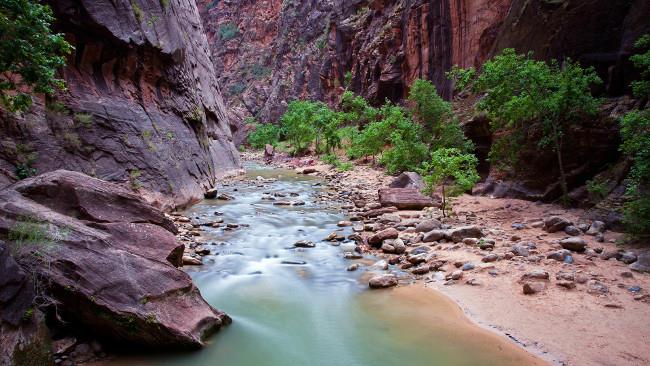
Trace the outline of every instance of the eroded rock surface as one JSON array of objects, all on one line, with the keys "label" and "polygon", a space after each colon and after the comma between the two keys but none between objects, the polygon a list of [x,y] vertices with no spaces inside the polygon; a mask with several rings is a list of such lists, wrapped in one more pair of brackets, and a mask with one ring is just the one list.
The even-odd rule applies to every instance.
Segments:
[{"label": "eroded rock surface", "polygon": [[205,337],[230,322],[230,318],[207,304],[187,274],[175,267],[181,264],[183,248],[174,235],[174,224],[159,211],[125,188],[75,172],[59,170],[24,180],[0,191],[0,236],[12,238],[18,263],[33,272],[51,297],[58,302],[57,309],[63,320],[100,338],[108,340],[154,347],[188,348],[201,346]]}]

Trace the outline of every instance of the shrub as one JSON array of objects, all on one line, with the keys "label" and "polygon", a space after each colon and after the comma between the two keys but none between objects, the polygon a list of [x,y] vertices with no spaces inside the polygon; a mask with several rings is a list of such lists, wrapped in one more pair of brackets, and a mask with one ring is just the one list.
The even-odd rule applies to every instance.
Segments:
[{"label": "shrub", "polygon": [[239,35],[239,30],[236,24],[232,22],[228,22],[219,26],[219,36],[223,41],[227,41],[233,39]]},{"label": "shrub", "polygon": [[142,184],[140,180],[139,179],[141,175],[141,173],[139,169],[133,169],[129,171],[129,180],[131,187],[134,191],[138,191],[141,187],[142,189]]},{"label": "shrub", "polygon": [[276,125],[270,124],[261,124],[263,125],[256,124],[254,129],[248,136],[247,140],[249,144],[252,148],[258,149],[262,149],[268,144],[276,146],[279,140],[280,133],[280,129]]},{"label": "shrub", "polygon": [[35,1],[25,0],[3,0],[0,5],[0,103],[10,111],[20,111],[25,110],[31,106],[31,97],[23,90],[29,90],[34,93],[53,94],[56,89],[65,89],[65,84],[63,80],[55,77],[57,69],[65,65],[66,61],[65,56],[71,52],[72,46],[64,40],[64,34],[51,34],[51,24],[54,20],[50,7]]},{"label": "shrub", "polygon": [[353,92],[347,90],[341,95],[340,107],[343,112],[346,113],[346,120],[358,126],[362,126],[368,123],[375,122],[379,116],[379,111],[375,108],[369,105],[367,101],[362,96],[355,96]]},{"label": "shrub", "polygon": [[650,110],[645,110],[641,111],[633,111],[624,116],[621,121],[621,133],[623,141],[621,150],[633,158],[633,165],[629,175],[630,183],[627,188],[626,195],[627,201],[624,206],[624,221],[627,226],[628,230],[633,236],[640,237],[650,236],[650,195],[648,192],[648,186],[650,183]]},{"label": "shrub", "polygon": [[480,178],[476,170],[478,161],[474,155],[462,153],[459,149],[453,148],[443,148],[435,151],[432,155],[431,161],[425,162],[420,170],[426,185],[425,191],[431,195],[437,185],[441,185],[443,216],[446,216],[448,211],[451,211],[451,206],[448,198],[456,196],[472,188]]},{"label": "shrub", "polygon": [[631,83],[634,95],[639,98],[646,97],[650,97],[650,34],[645,34],[635,42],[635,48],[646,51],[643,53],[635,55],[629,58],[632,61],[636,68],[640,69],[642,79]]},{"label": "shrub", "polygon": [[[561,67],[555,60],[549,63],[534,60],[531,53],[524,55],[517,55],[513,49],[505,49],[502,54],[495,57],[484,64],[481,72],[474,81],[473,91],[485,93],[478,105],[478,109],[485,111],[490,119],[492,129],[496,132],[511,131],[506,139],[497,140],[490,154],[490,158],[493,162],[506,160],[516,156],[523,136],[531,129],[541,133],[542,137],[538,144],[539,148],[550,148],[556,155],[560,176],[560,182],[565,202],[568,198],[568,192],[562,154],[564,136],[569,126],[579,120],[580,115],[594,115],[597,111],[600,101],[591,95],[589,86],[601,82],[592,68],[585,69],[570,60],[565,60]],[[514,167],[515,161],[505,163]]]},{"label": "shrub", "polygon": [[80,113],[75,113],[74,117],[74,121],[79,124],[86,128],[90,128],[92,126],[93,122],[93,118],[92,114],[88,113],[78,112]]}]

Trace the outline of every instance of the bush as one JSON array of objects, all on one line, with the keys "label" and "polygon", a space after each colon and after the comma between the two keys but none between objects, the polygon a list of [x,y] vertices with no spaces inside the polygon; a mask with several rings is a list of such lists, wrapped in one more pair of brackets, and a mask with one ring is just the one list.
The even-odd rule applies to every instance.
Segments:
[{"label": "bush", "polygon": [[[487,113],[496,136],[503,134],[507,139],[497,139],[490,154],[490,160],[494,163],[516,157],[523,137],[531,129],[541,133],[542,137],[538,144],[539,148],[549,148],[556,154],[564,200],[568,199],[568,191],[562,157],[563,138],[569,126],[579,120],[582,115],[594,115],[597,111],[600,101],[590,94],[590,86],[601,82],[592,68],[585,69],[570,60],[565,60],[561,66],[555,61],[547,62],[534,60],[531,53],[524,55],[517,55],[513,49],[505,49],[502,54],[495,57],[484,64],[481,72],[474,81],[473,91],[485,93],[477,108]],[[506,165],[514,166],[517,161],[506,161]]]},{"label": "bush", "polygon": [[379,116],[379,111],[375,108],[369,105],[367,101],[362,96],[355,96],[353,92],[346,90],[342,95],[340,103],[340,107],[343,112],[346,113],[346,120],[358,126],[362,126],[368,123],[375,122]]},{"label": "bush", "polygon": [[220,37],[222,41],[227,41],[233,39],[239,35],[239,30],[236,24],[232,22],[228,22],[219,26],[219,37]]},{"label": "bush", "polygon": [[0,76],[0,103],[10,111],[18,111],[25,110],[31,106],[31,97],[22,91],[29,90],[34,93],[53,94],[56,89],[65,89],[64,80],[56,78],[57,69],[65,65],[66,61],[65,55],[71,52],[72,46],[65,41],[63,34],[51,34],[51,24],[54,20],[50,7],[35,1],[25,0],[3,0],[0,4]]},{"label": "bush", "polygon": [[279,140],[280,134],[280,129],[276,125],[270,124],[264,124],[260,125],[256,125],[255,129],[249,134],[247,140],[249,144],[252,148],[258,149],[262,149],[268,144],[276,146]]},{"label": "bush", "polygon": [[647,188],[650,184],[650,110],[644,110],[642,111],[633,111],[624,116],[621,121],[621,132],[623,143],[621,147],[622,151],[633,158],[633,165],[629,175],[630,183],[627,189],[626,194],[627,201],[624,207],[624,221],[627,226],[629,232],[636,237],[645,237],[650,235],[650,195]]},{"label": "bush", "polygon": [[431,161],[424,163],[420,172],[426,185],[425,191],[430,194],[433,193],[436,186],[440,184],[442,192],[442,206],[443,216],[446,216],[448,211],[451,211],[451,206],[448,199],[471,189],[480,178],[476,170],[478,161],[474,155],[462,153],[459,149],[453,148],[443,148],[435,151],[432,155]]},{"label": "bush", "polygon": [[650,34],[646,34],[636,41],[634,47],[645,51],[644,53],[635,55],[630,58],[636,68],[640,69],[642,79],[631,83],[634,95],[639,98],[646,97],[650,97]]}]

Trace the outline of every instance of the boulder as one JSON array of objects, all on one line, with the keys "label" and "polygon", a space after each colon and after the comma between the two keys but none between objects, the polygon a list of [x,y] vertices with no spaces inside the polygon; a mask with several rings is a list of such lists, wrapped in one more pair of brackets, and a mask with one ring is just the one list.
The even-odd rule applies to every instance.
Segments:
[{"label": "boulder", "polygon": [[436,229],[440,229],[442,226],[441,222],[435,219],[431,219],[420,222],[416,225],[415,230],[417,232],[429,232]]},{"label": "boulder", "polygon": [[460,242],[466,238],[480,238],[484,236],[484,234],[478,226],[471,225],[473,226],[467,226],[450,229],[445,232],[445,238],[454,242]]},{"label": "boulder", "polygon": [[390,188],[413,188],[421,191],[425,186],[424,181],[418,173],[412,172],[404,172],[395,178],[389,185]]},{"label": "boulder", "polygon": [[638,254],[636,262],[632,263],[629,267],[631,269],[638,272],[645,272],[650,273],[650,252],[644,252],[646,253]]},{"label": "boulder", "polygon": [[384,240],[391,239],[398,239],[399,232],[394,228],[388,228],[377,233],[372,236],[367,240],[369,244],[374,247],[380,247]]},{"label": "boulder", "polygon": [[433,206],[434,204],[432,199],[423,195],[417,188],[385,188],[378,191],[380,204],[384,207],[395,207],[401,210],[420,210],[424,208]]},{"label": "boulder", "polygon": [[265,145],[264,154],[264,158],[265,162],[270,163],[273,159],[275,151],[275,149],[273,145],[267,144]]},{"label": "boulder", "polygon": [[582,233],[582,231],[578,228],[572,225],[571,225],[564,227],[564,231],[567,235],[574,236],[580,236]]},{"label": "boulder", "polygon": [[217,197],[218,193],[217,189],[215,188],[210,188],[212,189],[208,189],[204,194],[204,198],[207,199],[214,199]]},{"label": "boulder", "polygon": [[533,282],[531,283],[527,283],[523,284],[523,293],[526,295],[530,295],[539,293],[543,291],[546,287],[544,283],[538,282]]},{"label": "boulder", "polygon": [[372,277],[369,281],[369,288],[374,289],[387,288],[397,286],[398,282],[396,276],[388,274],[390,275],[383,275]]},{"label": "boulder", "polygon": [[606,227],[605,223],[601,221],[593,221],[590,226],[588,230],[586,232],[587,235],[596,236],[596,235],[604,232]]},{"label": "boulder", "polygon": [[422,242],[427,243],[432,242],[436,242],[445,238],[445,231],[443,230],[432,230],[424,235],[422,241]]},{"label": "boulder", "polygon": [[587,245],[586,241],[578,237],[569,237],[571,238],[566,238],[560,241],[560,245],[565,249],[578,252],[582,252],[585,251]]},{"label": "boulder", "polygon": [[558,216],[552,216],[544,220],[544,230],[550,233],[553,233],[559,231],[564,230],[565,227],[572,225],[570,221],[562,217]]},{"label": "boulder", "polygon": [[[39,240],[21,244],[16,260],[41,278],[47,278],[43,285],[49,296],[58,302],[58,315],[73,327],[90,332],[96,337],[131,345],[157,347],[194,348],[202,345],[205,337],[231,321],[228,316],[214,309],[204,300],[188,275],[176,267],[182,264],[184,246],[175,238],[176,227],[162,212],[143,201],[141,197],[120,186],[93,178],[80,173],[67,171],[55,171],[21,181],[0,191],[0,232],[14,232],[14,237],[26,229],[38,233]],[[39,252],[37,261],[33,252]]]}]

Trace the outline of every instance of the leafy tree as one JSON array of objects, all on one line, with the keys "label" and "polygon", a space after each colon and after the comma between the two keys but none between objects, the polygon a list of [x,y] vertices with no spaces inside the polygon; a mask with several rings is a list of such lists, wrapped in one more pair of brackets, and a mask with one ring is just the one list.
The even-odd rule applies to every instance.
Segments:
[{"label": "leafy tree", "polygon": [[445,101],[439,96],[435,87],[431,81],[418,79],[413,84],[410,91],[408,99],[412,103],[414,119],[420,123],[424,128],[423,140],[428,141],[431,149],[435,151],[440,148],[449,147],[455,147],[460,149],[465,152],[471,152],[473,149],[473,144],[465,136],[457,118],[453,114],[451,103]]},{"label": "leafy tree", "polygon": [[444,217],[451,208],[448,198],[456,196],[472,188],[480,178],[476,170],[478,161],[474,155],[470,154],[465,154],[460,150],[456,148],[443,148],[435,151],[432,155],[431,161],[425,162],[420,170],[426,185],[425,191],[431,194],[437,185],[441,185],[442,195],[442,207]]},{"label": "leafy tree", "polygon": [[312,122],[315,117],[317,107],[315,103],[308,101],[302,101],[299,100],[290,102],[286,111],[281,118],[282,130],[287,139],[291,144],[293,148],[293,154],[297,154],[305,151],[316,137],[317,132]]},{"label": "leafy tree", "polygon": [[641,70],[641,75],[642,79],[632,83],[633,93],[639,98],[646,97],[650,97],[650,34],[645,34],[640,39],[635,42],[635,47],[642,50],[645,49],[644,53],[638,54],[629,58],[637,68]]},{"label": "leafy tree", "polygon": [[251,147],[258,149],[262,149],[268,144],[276,146],[279,141],[280,133],[280,129],[276,125],[270,124],[255,124],[255,128],[248,136],[247,140]]},{"label": "leafy tree", "polygon": [[341,97],[340,108],[342,112],[346,113],[346,119],[354,124],[358,126],[363,126],[369,123],[374,122],[378,119],[380,114],[377,109],[369,105],[367,101],[362,96],[355,96],[353,92],[346,90]]},{"label": "leafy tree", "polygon": [[547,62],[534,60],[531,53],[524,55],[517,55],[513,49],[505,49],[501,55],[495,57],[484,64],[481,72],[474,81],[473,91],[485,93],[477,108],[488,113],[496,139],[489,157],[494,162],[501,160],[512,166],[516,163],[517,153],[525,133],[531,129],[536,129],[543,134],[538,146],[542,148],[550,147],[555,153],[560,174],[560,182],[565,202],[569,198],[562,152],[564,136],[570,125],[576,123],[581,115],[592,115],[597,112],[600,101],[591,95],[590,86],[601,82],[592,68],[584,69],[570,60],[566,60],[561,66],[555,61]]},{"label": "leafy tree", "polygon": [[[624,206],[624,221],[630,233],[637,237],[650,237],[650,196],[648,189],[650,182],[650,109],[631,111],[621,119],[621,129],[622,143],[621,150],[633,158],[633,165],[629,175],[630,183],[627,188],[626,193],[627,200]],[[643,35],[634,45],[641,49],[647,49],[644,53],[632,56],[631,59],[637,68],[641,69],[641,79],[632,83],[634,95],[639,98],[650,97],[650,35]]]},{"label": "leafy tree", "polygon": [[47,6],[34,1],[26,0],[0,0],[0,100],[5,108],[10,111],[18,111],[25,110],[31,106],[31,98],[29,93],[36,93],[53,94],[56,89],[65,89],[64,80],[55,77],[58,68],[65,65],[66,61],[65,55],[71,52],[72,46],[66,42],[62,34],[52,34],[51,24],[54,20],[51,9]]},{"label": "leafy tree", "polygon": [[380,162],[386,166],[388,173],[393,174],[407,170],[411,170],[418,166],[427,158],[428,150],[426,145],[421,142],[422,134],[422,128],[411,120],[403,108],[391,104],[387,104],[381,108],[381,113],[383,117],[382,121],[388,128],[389,137],[387,142],[392,146],[388,150],[383,153]]}]

